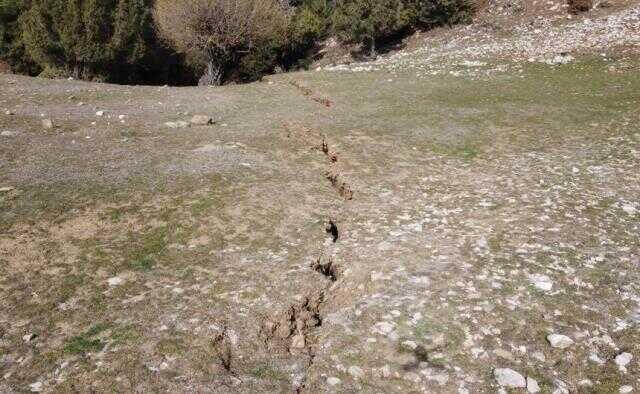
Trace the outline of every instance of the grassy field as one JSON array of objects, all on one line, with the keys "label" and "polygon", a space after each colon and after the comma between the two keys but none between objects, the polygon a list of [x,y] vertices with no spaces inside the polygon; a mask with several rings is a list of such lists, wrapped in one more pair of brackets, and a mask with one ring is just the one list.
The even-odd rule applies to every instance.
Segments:
[{"label": "grassy field", "polygon": [[[496,392],[493,368],[511,368],[537,381],[544,393],[563,388],[573,392],[617,392],[624,384],[639,389],[640,263],[640,74],[633,69],[611,69],[619,60],[587,57],[563,66],[527,64],[515,70],[480,78],[441,76],[417,78],[414,73],[309,72],[277,75],[250,85],[209,88],[128,87],[0,75],[0,131],[10,131],[0,138],[0,187],[9,188],[0,194],[0,392],[152,391],[209,392],[369,391],[374,392]],[[190,119],[195,113],[215,117],[215,125],[170,129],[164,122]],[[566,349],[552,348],[545,337],[552,332],[567,335],[575,342]],[[625,351],[635,356],[623,372],[613,359]],[[337,227],[337,241],[324,229],[330,220]],[[536,285],[542,278],[553,285],[547,291]],[[51,119],[56,127],[43,130],[42,119]],[[638,66],[640,59],[624,59]]]}]

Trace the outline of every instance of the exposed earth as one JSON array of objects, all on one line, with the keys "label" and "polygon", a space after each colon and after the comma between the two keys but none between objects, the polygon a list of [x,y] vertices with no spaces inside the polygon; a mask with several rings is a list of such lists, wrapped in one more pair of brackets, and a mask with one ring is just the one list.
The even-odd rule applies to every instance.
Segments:
[{"label": "exposed earth", "polygon": [[[588,18],[624,19],[621,43],[546,51],[534,60],[515,49],[508,54],[487,50],[483,40],[456,47],[455,55],[427,58],[425,48],[388,55],[372,62],[273,76],[255,84],[209,88],[131,87],[0,74],[0,392],[393,392],[470,393],[482,392],[625,393],[640,391],[640,62],[638,4],[614,3],[614,7],[562,22],[560,29],[576,33]],[[515,28],[497,32],[517,44],[522,34]],[[436,54],[447,43],[439,36],[428,41]],[[450,32],[461,36],[473,26]]]}]

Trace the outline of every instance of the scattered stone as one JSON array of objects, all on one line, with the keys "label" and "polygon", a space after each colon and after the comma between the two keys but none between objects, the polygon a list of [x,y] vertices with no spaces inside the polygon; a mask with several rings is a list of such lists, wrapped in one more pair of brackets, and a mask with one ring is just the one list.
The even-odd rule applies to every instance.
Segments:
[{"label": "scattered stone", "polygon": [[515,362],[515,358],[512,353],[509,352],[503,349],[497,349],[493,351],[494,354],[499,357],[510,361]]},{"label": "scattered stone", "polygon": [[384,335],[388,335],[389,334],[395,330],[395,324],[388,322],[380,322],[376,323],[375,328],[378,332]]},{"label": "scattered stone", "polygon": [[54,127],[53,121],[49,119],[43,119],[42,122],[42,127],[45,129],[53,129]]},{"label": "scattered stone", "polygon": [[96,112],[96,116],[101,117],[103,117],[105,115],[105,111],[101,110]]},{"label": "scattered stone", "polygon": [[572,339],[567,336],[559,334],[551,334],[547,336],[547,339],[551,346],[555,348],[564,349],[572,345],[574,342]]},{"label": "scattered stone", "polygon": [[36,335],[32,333],[25,334],[22,338],[25,343],[28,343],[36,337]]},{"label": "scattered stone", "polygon": [[113,287],[118,286],[124,283],[124,279],[116,276],[116,277],[109,278],[108,281],[109,286]]},{"label": "scattered stone", "polygon": [[596,353],[591,353],[588,358],[589,360],[590,361],[599,365],[604,365],[605,361]]},{"label": "scattered stone", "polygon": [[0,136],[5,137],[10,137],[15,136],[15,133],[11,131],[7,130],[3,130],[5,131],[0,132]]},{"label": "scattered stone", "polygon": [[539,274],[534,274],[529,276],[529,278],[531,282],[538,290],[545,291],[551,291],[553,286],[553,282],[552,281],[547,275]]},{"label": "scattered stone", "polygon": [[421,382],[421,378],[417,373],[411,372],[407,372],[403,377],[404,380],[410,381],[415,383],[419,383]]},{"label": "scattered stone", "polygon": [[301,334],[296,334],[298,335],[293,336],[291,340],[291,347],[297,349],[301,349],[305,347],[306,343],[305,337]]},{"label": "scattered stone", "polygon": [[14,115],[16,113],[12,112],[14,111],[9,110],[5,111],[5,115],[10,116]]},{"label": "scattered stone", "polygon": [[537,381],[531,377],[527,377],[526,380],[526,387],[528,392],[531,393],[536,393],[540,392],[540,388]]},{"label": "scattered stone", "polygon": [[9,186],[5,186],[7,187],[0,187],[0,193],[3,193],[12,191],[16,188]]},{"label": "scattered stone", "polygon": [[363,377],[364,376],[364,372],[360,367],[356,366],[351,366],[350,368],[349,366],[348,372],[350,375],[356,379],[359,379]]},{"label": "scattered stone", "polygon": [[29,385],[31,393],[32,392],[41,392],[43,389],[43,383],[38,381]]},{"label": "scattered stone", "polygon": [[417,344],[413,341],[403,341],[402,344],[405,347],[409,349],[414,350],[417,348]]},{"label": "scattered stone", "polygon": [[205,115],[195,115],[191,118],[190,123],[194,125],[210,125],[214,124],[214,121],[212,117]]},{"label": "scattered stone", "polygon": [[593,382],[589,379],[583,379],[578,382],[578,385],[581,386],[589,387],[593,386]]},{"label": "scattered stone", "polygon": [[633,205],[629,204],[626,204],[622,206],[622,210],[629,215],[634,215],[637,211],[635,207]]},{"label": "scattered stone", "polygon": [[512,369],[506,368],[496,368],[493,373],[495,378],[499,385],[503,387],[514,388],[522,388],[526,387],[526,381],[524,377],[520,374]]},{"label": "scattered stone", "polygon": [[633,387],[629,385],[626,385],[619,388],[619,393],[624,394],[630,393],[633,391]]},{"label": "scattered stone", "polygon": [[341,380],[339,378],[335,377],[329,377],[327,380],[327,384],[329,384],[331,386],[335,386],[340,384],[341,382]]},{"label": "scattered stone", "polygon": [[546,360],[546,356],[541,352],[535,352],[531,354],[531,357],[541,362],[545,362]]},{"label": "scattered stone", "polygon": [[633,354],[626,352],[622,352],[624,353],[618,354],[615,358],[615,363],[622,372],[626,372],[626,368],[633,358]]},{"label": "scattered stone", "polygon": [[176,129],[181,128],[185,128],[189,127],[189,123],[184,121],[177,121],[173,122],[166,122],[164,125],[169,128]]}]

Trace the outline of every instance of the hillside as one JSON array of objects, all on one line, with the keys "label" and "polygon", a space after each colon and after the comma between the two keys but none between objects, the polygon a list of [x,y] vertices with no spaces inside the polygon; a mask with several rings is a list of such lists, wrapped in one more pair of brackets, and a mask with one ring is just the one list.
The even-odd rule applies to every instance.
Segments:
[{"label": "hillside", "polygon": [[560,4],[554,11],[533,2],[511,19],[511,8],[491,3],[475,24],[415,36],[406,48],[365,63],[321,64],[313,71],[273,75],[253,84],[195,88],[124,86],[0,74],[0,392],[391,392],[468,393],[504,391],[628,393],[640,389],[640,110],[640,3],[612,1],[612,6],[569,18]]}]

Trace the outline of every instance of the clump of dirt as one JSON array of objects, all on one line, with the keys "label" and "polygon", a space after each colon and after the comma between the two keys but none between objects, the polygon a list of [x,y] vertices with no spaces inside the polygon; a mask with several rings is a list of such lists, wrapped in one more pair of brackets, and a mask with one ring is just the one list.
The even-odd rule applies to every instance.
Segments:
[{"label": "clump of dirt", "polygon": [[346,200],[352,200],[354,195],[353,191],[348,183],[344,180],[342,175],[332,170],[326,172],[326,177],[331,183],[334,188],[338,193],[342,197]]},{"label": "clump of dirt", "polygon": [[274,320],[269,319],[264,322],[261,329],[260,335],[268,349],[284,351],[291,353],[301,352],[310,353],[310,341],[309,336],[312,330],[322,325],[322,318],[320,312],[321,306],[325,299],[324,291],[320,291],[315,294],[306,296],[300,303],[292,305],[288,308],[278,317]]},{"label": "clump of dirt", "polygon": [[321,255],[312,265],[312,268],[317,272],[323,275],[331,281],[333,282],[337,281],[339,274],[339,268],[330,257],[326,262]]},{"label": "clump of dirt", "polygon": [[323,134],[322,139],[322,146],[321,148],[323,153],[329,158],[332,163],[336,163],[337,162],[339,157],[337,153],[331,150],[330,149],[327,141],[325,136]]}]

